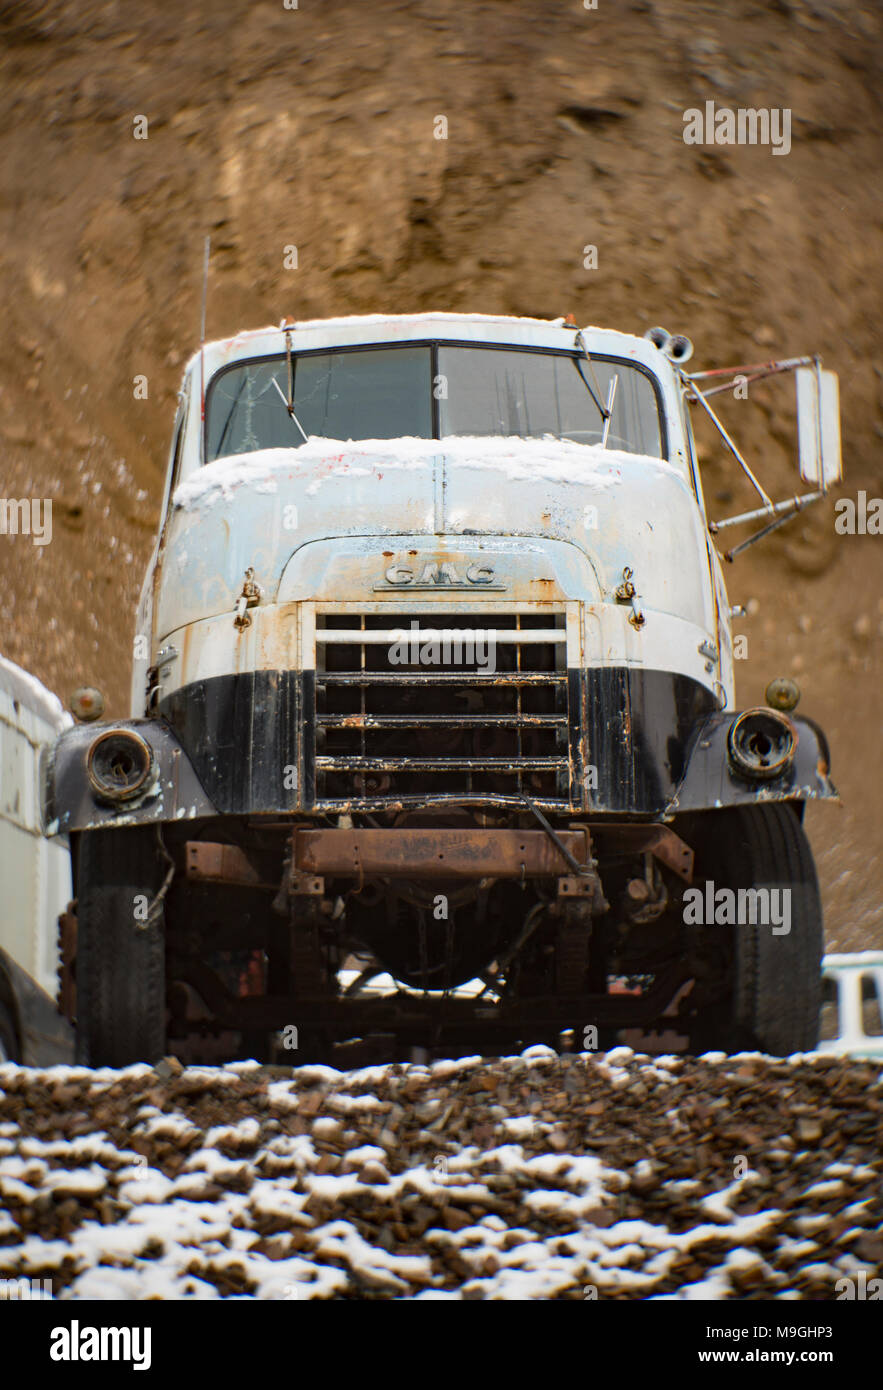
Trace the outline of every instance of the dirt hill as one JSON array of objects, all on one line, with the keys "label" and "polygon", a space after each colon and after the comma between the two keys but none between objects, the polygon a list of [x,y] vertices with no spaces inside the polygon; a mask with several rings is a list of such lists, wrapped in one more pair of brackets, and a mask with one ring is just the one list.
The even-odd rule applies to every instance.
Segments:
[{"label": "dirt hill", "polygon": [[[697,4],[694,0],[598,0],[598,7],[530,0],[395,0],[228,4],[80,0],[77,6],[0,0],[0,456],[5,497],[52,497],[55,523],[51,545],[1,536],[2,650],[61,693],[86,680],[105,688],[112,713],[126,711],[133,609],[151,544],[181,363],[197,342],[202,238],[213,237],[208,335],[293,317],[435,308],[556,316],[639,331],[658,322],[694,338],[698,367],[816,351],[841,374],[847,495],[881,496],[880,234],[881,10],[845,0]],[[729,582],[732,601],[750,601],[749,656],[740,669],[739,700],[757,703],[770,676],[795,673],[804,688],[803,709],[827,726],[845,809],[813,808],[808,821],[823,875],[831,944],[883,946],[879,691],[883,588],[883,538],[835,535],[831,506],[794,523],[735,563]],[[791,386],[782,381],[725,405],[727,420],[780,495],[797,490],[788,427]],[[769,146],[691,146],[683,143],[684,111],[712,99],[719,106],[791,110],[791,152],[777,157]],[[716,444],[705,440],[705,487],[719,516],[749,497]],[[147,377],[147,399],[136,399],[134,378]]]}]

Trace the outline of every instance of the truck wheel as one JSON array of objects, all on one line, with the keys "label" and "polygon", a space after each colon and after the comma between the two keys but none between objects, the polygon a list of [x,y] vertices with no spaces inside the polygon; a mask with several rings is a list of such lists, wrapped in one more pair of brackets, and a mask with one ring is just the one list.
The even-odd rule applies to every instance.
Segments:
[{"label": "truck wheel", "polygon": [[790,931],[774,934],[771,924],[745,922],[730,926],[704,922],[705,945],[714,948],[716,933],[724,934],[717,943],[725,952],[728,992],[721,1004],[705,1012],[695,1038],[704,1048],[726,1050],[758,1050],[781,1056],[814,1049],[818,1041],[822,986],[823,924],[822,907],[811,849],[800,821],[789,804],[775,803],[723,809],[703,816],[696,847],[696,884],[704,890],[703,879],[713,880],[716,891],[722,888],[741,889],[790,890]]},{"label": "truck wheel", "polygon": [[81,833],[76,853],[77,929],[76,983],[77,987],[77,1061],[85,1065],[118,1067],[157,1060],[164,1052],[166,1012],[165,987],[165,936],[162,910],[149,924],[143,914],[159,889],[163,876],[154,826],[90,831]]},{"label": "truck wheel", "polygon": [[15,1028],[11,1015],[4,1004],[0,1001],[0,1064],[19,1061]]}]

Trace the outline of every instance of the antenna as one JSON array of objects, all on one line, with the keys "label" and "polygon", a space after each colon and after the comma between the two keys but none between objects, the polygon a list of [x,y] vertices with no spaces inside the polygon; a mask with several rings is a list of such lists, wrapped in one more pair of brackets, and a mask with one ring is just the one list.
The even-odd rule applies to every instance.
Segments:
[{"label": "antenna", "polygon": [[200,344],[203,345],[205,340],[207,295],[208,277],[210,253],[210,235],[206,235],[205,239],[201,315],[200,338]]},{"label": "antenna", "polygon": [[210,235],[205,236],[200,332],[200,411],[201,431],[203,438],[203,447],[205,451],[204,429],[205,419],[204,345],[205,341],[207,295],[210,250]]}]

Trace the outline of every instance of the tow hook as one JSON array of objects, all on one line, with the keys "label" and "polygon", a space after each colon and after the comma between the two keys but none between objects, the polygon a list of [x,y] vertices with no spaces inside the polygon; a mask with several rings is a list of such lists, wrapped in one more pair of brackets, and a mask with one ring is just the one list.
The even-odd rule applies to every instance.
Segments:
[{"label": "tow hook", "polygon": [[242,590],[237,600],[234,621],[234,626],[241,631],[251,625],[252,620],[246,609],[257,606],[262,595],[262,591],[254,578],[254,568],[250,566],[246,570]]},{"label": "tow hook", "polygon": [[632,611],[627,621],[638,630],[645,624],[645,617],[640,605],[640,600],[633,582],[633,570],[627,565],[623,570],[622,575],[623,582],[615,589],[615,600],[620,603],[630,603]]}]

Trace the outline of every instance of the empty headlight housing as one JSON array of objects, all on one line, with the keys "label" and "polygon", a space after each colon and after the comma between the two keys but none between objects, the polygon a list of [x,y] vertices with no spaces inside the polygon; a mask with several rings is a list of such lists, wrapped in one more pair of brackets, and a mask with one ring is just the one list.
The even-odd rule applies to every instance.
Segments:
[{"label": "empty headlight housing", "polygon": [[728,739],[728,751],[731,764],[742,775],[757,780],[768,780],[781,775],[793,761],[798,739],[796,726],[784,713],[765,707],[757,707],[744,712],[735,719],[730,729]]},{"label": "empty headlight housing", "polygon": [[117,803],[127,802],[141,794],[149,783],[154,769],[154,761],[151,748],[139,734],[129,729],[112,729],[101,734],[91,745],[87,757],[87,768],[90,784],[96,797],[102,800]]}]

